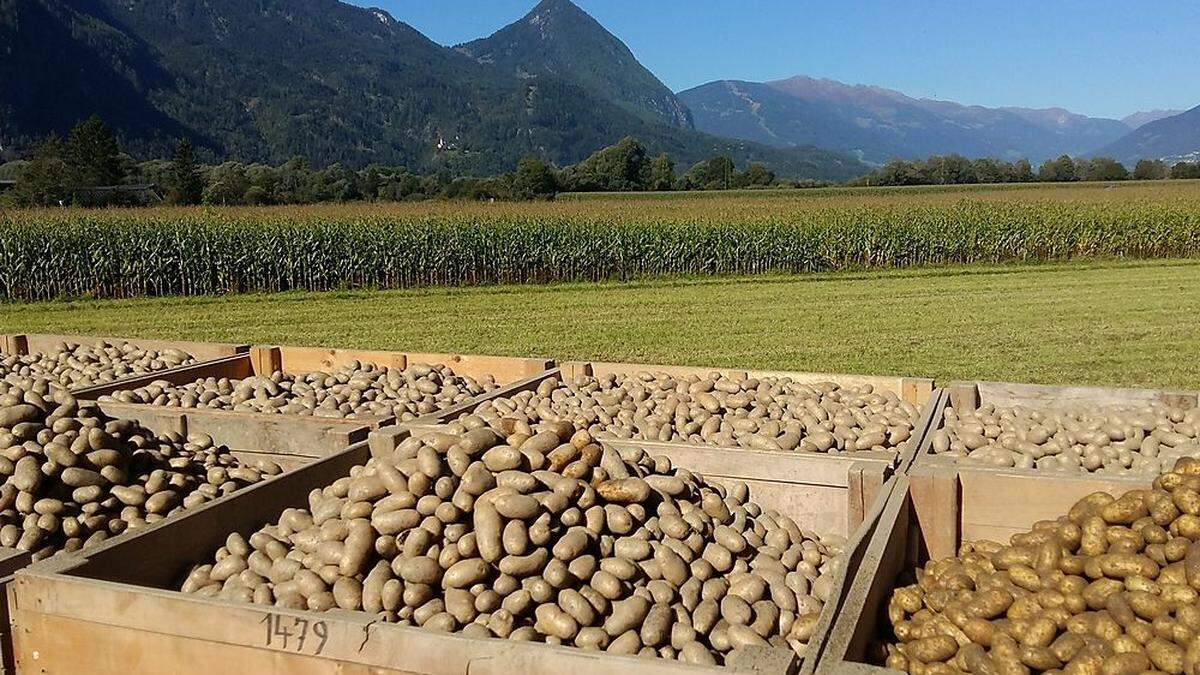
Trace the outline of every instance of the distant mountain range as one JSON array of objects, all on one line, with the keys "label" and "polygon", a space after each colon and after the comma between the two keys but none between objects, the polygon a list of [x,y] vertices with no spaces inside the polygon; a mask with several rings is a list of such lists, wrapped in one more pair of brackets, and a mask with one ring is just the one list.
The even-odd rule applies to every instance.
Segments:
[{"label": "distant mountain range", "polygon": [[562,167],[632,134],[653,153],[669,152],[682,168],[717,154],[730,155],[740,166],[761,161],[783,177],[846,180],[892,158],[954,153],[1036,161],[1059,154],[1111,153],[1128,162],[1140,156],[1183,157],[1200,150],[1198,112],[1148,111],[1119,120],[1086,117],[1060,109],[990,108],[910,97],[892,90],[803,77],[764,83],[723,80],[675,94],[637,60],[626,45],[569,0],[543,0],[523,18],[485,38],[452,47],[441,46],[382,10],[356,7],[334,0],[0,0],[0,158],[97,112],[117,130],[125,147],[138,157],[166,156],[179,138],[191,138],[205,158],[279,163],[299,153],[317,164],[403,164],[417,170],[483,174],[511,170],[522,155],[535,152]]},{"label": "distant mountain range", "polygon": [[725,80],[714,82],[679,93],[680,99],[691,108],[697,129],[720,135],[743,138],[781,147],[812,143],[857,155],[868,162],[880,163],[893,157],[918,158],[936,154],[957,153],[972,157],[987,156],[1011,160],[1024,157],[1036,162],[1055,155],[1083,153],[1115,141],[1131,131],[1122,121],[1086,117],[1060,109],[992,108],[910,97],[896,91],[875,86],[849,85],[831,80],[798,76],[789,79],[763,83]]}]

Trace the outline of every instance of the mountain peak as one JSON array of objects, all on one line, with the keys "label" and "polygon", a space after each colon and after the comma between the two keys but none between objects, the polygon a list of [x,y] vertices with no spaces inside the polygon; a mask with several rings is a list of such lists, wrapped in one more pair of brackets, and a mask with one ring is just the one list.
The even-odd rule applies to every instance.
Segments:
[{"label": "mountain peak", "polygon": [[1132,129],[1137,129],[1149,123],[1181,114],[1185,110],[1173,109],[1152,109],[1154,110],[1136,111],[1120,120]]},{"label": "mountain peak", "polygon": [[543,0],[525,16],[488,37],[459,45],[456,49],[481,63],[494,66],[523,78],[550,77],[571,82],[646,119],[686,128],[692,127],[690,114],[670,90],[639,62],[626,45],[583,10],[569,0]]},{"label": "mountain peak", "polygon": [[1142,158],[1163,159],[1168,162],[1183,161],[1200,161],[1200,105],[1189,110],[1142,124],[1121,139],[1099,150],[1098,154],[1108,155],[1130,164]]}]

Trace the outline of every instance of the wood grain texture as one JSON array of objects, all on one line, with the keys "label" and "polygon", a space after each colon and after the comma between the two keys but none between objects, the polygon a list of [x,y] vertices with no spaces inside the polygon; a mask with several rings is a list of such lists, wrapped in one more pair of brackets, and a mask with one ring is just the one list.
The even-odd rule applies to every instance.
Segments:
[{"label": "wood grain texture", "polygon": [[933,390],[933,379],[923,378],[781,371],[654,364],[574,361],[561,364],[564,374],[569,377],[588,375],[599,376],[612,374],[635,375],[639,373],[664,373],[677,377],[687,377],[691,376],[706,377],[713,373],[719,373],[736,380],[752,377],[785,377],[797,382],[812,384],[826,382],[831,382],[844,386],[870,385],[875,389],[893,392],[902,399],[916,405],[925,404]]},{"label": "wood grain texture", "polygon": [[92,345],[99,342],[114,344],[129,343],[139,348],[156,350],[175,349],[188,353],[200,360],[218,358],[248,352],[251,346],[245,344],[158,340],[137,338],[67,334],[22,334],[7,337],[12,338],[11,348],[23,350],[11,352],[23,354],[52,351],[56,349],[60,343],[72,343],[86,345]]}]

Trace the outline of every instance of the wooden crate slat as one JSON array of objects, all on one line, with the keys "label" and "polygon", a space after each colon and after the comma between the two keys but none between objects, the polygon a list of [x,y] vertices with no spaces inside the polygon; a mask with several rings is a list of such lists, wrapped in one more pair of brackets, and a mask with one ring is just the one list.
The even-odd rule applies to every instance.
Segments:
[{"label": "wooden crate slat", "polygon": [[956,407],[966,407],[973,397],[979,405],[989,403],[999,406],[1023,406],[1034,407],[1087,405],[1106,406],[1133,406],[1159,404],[1189,409],[1197,407],[1200,392],[1179,390],[1061,385],[1039,385],[1007,382],[965,381],[947,385],[957,396]]},{"label": "wooden crate slat", "polygon": [[634,375],[641,372],[664,373],[677,377],[699,376],[703,378],[716,371],[737,379],[752,377],[786,377],[798,382],[810,383],[833,382],[843,386],[870,385],[878,390],[886,390],[895,393],[903,400],[918,406],[927,401],[934,388],[933,379],[912,377],[800,372],[794,371],[761,370],[715,367],[606,362],[573,361],[562,364],[562,371],[569,377],[588,375],[597,376],[613,374]]},{"label": "wooden crate slat", "polygon": [[165,381],[177,385],[183,385],[211,377],[235,379],[243,379],[254,374],[249,354],[230,355],[153,373],[132,376],[101,384],[71,391],[80,400],[96,400],[117,391],[138,389],[157,381]]},{"label": "wooden crate slat", "polygon": [[277,346],[254,346],[253,351],[257,373],[267,375],[275,371],[298,373],[335,370],[353,361],[368,362],[385,367],[402,369],[417,363],[449,366],[456,374],[476,378],[491,374],[499,385],[508,384],[553,368],[553,360],[542,359],[463,354],[406,352],[375,350],[359,350],[321,347]]},{"label": "wooden crate slat", "polygon": [[128,343],[140,348],[157,350],[176,349],[190,354],[198,360],[213,359],[248,352],[251,346],[244,344],[163,340],[123,337],[63,334],[22,334],[7,337],[13,340],[13,349],[20,345],[21,351],[15,353],[23,354],[52,351],[62,342],[90,345],[100,342],[121,344]]}]

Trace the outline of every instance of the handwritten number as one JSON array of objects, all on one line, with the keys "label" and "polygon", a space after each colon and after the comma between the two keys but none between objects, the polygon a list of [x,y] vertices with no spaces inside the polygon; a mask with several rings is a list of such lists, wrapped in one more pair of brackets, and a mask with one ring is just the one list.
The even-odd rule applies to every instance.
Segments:
[{"label": "handwritten number", "polygon": [[320,638],[320,642],[315,651],[315,654],[321,654],[328,640],[328,631],[326,623],[323,621],[316,621],[313,627],[314,633]]},{"label": "handwritten number", "polygon": [[[266,625],[266,646],[271,647],[281,644],[281,649],[300,652],[304,650],[310,630],[319,640],[313,653],[318,654],[322,653],[329,639],[328,627],[326,621],[311,621],[307,619],[292,617],[285,617],[291,621],[286,628],[284,623],[285,619],[284,615],[267,614],[258,622]],[[294,642],[289,641],[293,635],[298,639]]]}]

